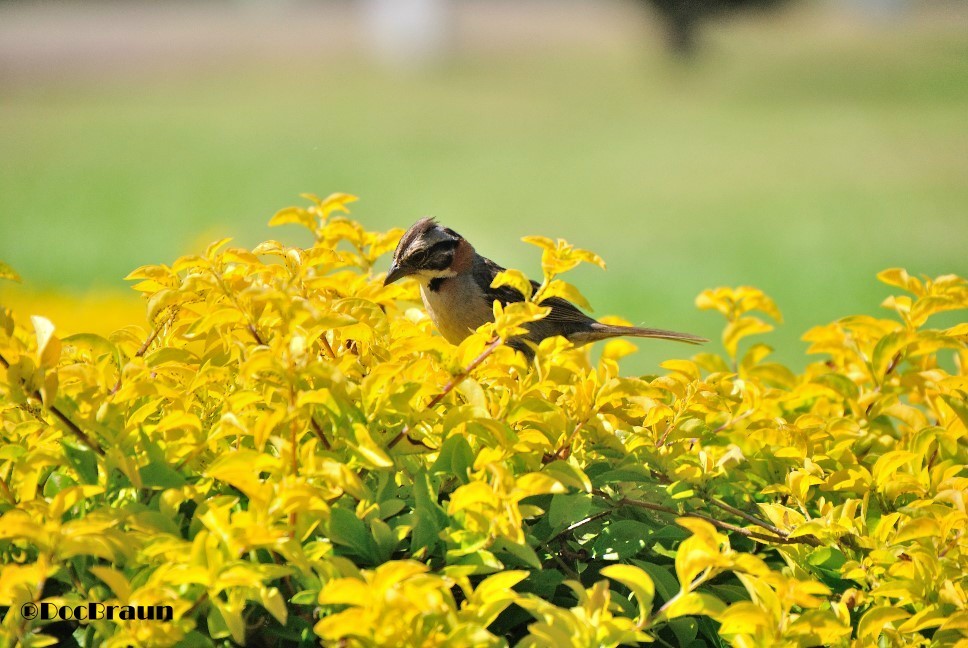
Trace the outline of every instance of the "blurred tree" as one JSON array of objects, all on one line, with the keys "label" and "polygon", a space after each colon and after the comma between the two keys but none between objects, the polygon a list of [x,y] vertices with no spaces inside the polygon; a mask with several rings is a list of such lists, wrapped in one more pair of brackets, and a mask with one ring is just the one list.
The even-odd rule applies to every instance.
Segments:
[{"label": "blurred tree", "polygon": [[765,9],[777,7],[789,0],[636,0],[641,4],[650,6],[659,13],[666,25],[669,46],[672,52],[681,56],[690,56],[695,53],[698,43],[698,31],[703,20],[747,9]]}]

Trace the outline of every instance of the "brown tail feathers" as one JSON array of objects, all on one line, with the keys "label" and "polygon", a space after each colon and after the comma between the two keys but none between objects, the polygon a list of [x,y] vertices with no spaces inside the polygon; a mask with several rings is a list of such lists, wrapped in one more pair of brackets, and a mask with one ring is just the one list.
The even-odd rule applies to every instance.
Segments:
[{"label": "brown tail feathers", "polygon": [[671,340],[693,344],[699,344],[709,341],[702,337],[691,334],[660,329],[610,325],[595,323],[588,332],[578,333],[568,337],[575,343],[582,344],[609,338],[623,336],[663,339]]}]

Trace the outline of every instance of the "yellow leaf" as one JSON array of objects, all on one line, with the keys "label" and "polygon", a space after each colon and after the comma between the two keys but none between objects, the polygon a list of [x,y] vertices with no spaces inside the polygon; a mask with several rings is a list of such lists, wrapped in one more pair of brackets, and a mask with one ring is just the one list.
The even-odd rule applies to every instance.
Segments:
[{"label": "yellow leaf", "polygon": [[755,334],[765,333],[773,330],[773,326],[754,316],[745,316],[727,324],[722,337],[724,346],[730,357],[736,358],[738,344],[742,338]]},{"label": "yellow leaf", "polygon": [[289,207],[279,211],[269,220],[268,225],[271,227],[292,223],[301,225],[313,231],[316,225],[316,217],[306,209],[299,207]]},{"label": "yellow leaf", "polygon": [[369,588],[365,582],[355,578],[339,578],[328,582],[319,593],[318,602],[323,605],[359,605],[369,599]]},{"label": "yellow leaf", "polygon": [[626,356],[636,353],[639,349],[636,345],[624,338],[618,338],[607,341],[602,351],[602,358],[610,360],[617,361]]},{"label": "yellow leaf", "polygon": [[874,645],[877,639],[886,625],[895,621],[908,618],[911,614],[900,608],[892,606],[881,606],[872,608],[865,613],[858,622],[857,631],[857,636],[863,645]]},{"label": "yellow leaf", "polygon": [[688,360],[674,359],[661,362],[659,366],[665,369],[683,374],[685,376],[691,380],[698,381],[701,377],[699,367],[693,362]]},{"label": "yellow leaf", "polygon": [[929,605],[912,616],[899,627],[898,632],[906,634],[915,633],[928,628],[938,627],[944,623],[947,619],[948,615],[941,611],[938,605]]},{"label": "yellow leaf", "polygon": [[509,286],[513,288],[523,295],[525,299],[530,300],[533,292],[533,286],[526,276],[518,270],[513,269],[509,269],[501,272],[496,275],[491,284],[491,288],[498,288],[502,286]]},{"label": "yellow leaf", "polygon": [[165,416],[159,423],[156,430],[160,432],[178,429],[187,429],[195,431],[201,430],[202,424],[200,420],[196,414],[190,412],[180,411],[173,411]]},{"label": "yellow leaf", "polygon": [[21,604],[25,602],[38,600],[41,596],[42,588],[47,579],[59,568],[48,565],[46,557],[42,554],[35,563],[21,564],[12,563],[0,566],[0,606],[8,607]]},{"label": "yellow leaf", "polygon": [[684,616],[708,616],[717,621],[719,616],[725,609],[725,605],[717,598],[709,594],[697,592],[688,592],[676,596],[663,608],[664,615],[668,620]]},{"label": "yellow leaf", "polygon": [[871,472],[874,483],[879,488],[882,486],[895,475],[898,469],[916,457],[916,455],[908,451],[894,450],[886,453],[879,458],[875,463]]},{"label": "yellow leaf", "polygon": [[262,264],[257,257],[253,253],[241,248],[229,248],[221,256],[221,261],[228,263],[240,263],[246,265],[250,265],[257,266]]},{"label": "yellow leaf", "polygon": [[359,454],[370,466],[378,468],[388,468],[394,465],[392,459],[376,443],[372,438],[367,427],[359,423],[353,423],[355,443],[351,443],[347,440],[347,444],[359,453]]},{"label": "yellow leaf", "polygon": [[521,570],[509,570],[491,575],[486,578],[478,584],[474,591],[471,601],[479,605],[489,600],[505,593],[527,577],[530,572]]},{"label": "yellow leaf", "polygon": [[494,319],[493,328],[494,332],[503,339],[516,336],[526,332],[524,324],[544,318],[551,312],[550,308],[540,306],[531,302],[520,302],[510,303],[503,307],[496,299],[493,304]]},{"label": "yellow leaf", "polygon": [[61,348],[61,342],[54,334],[55,327],[49,320],[43,317],[34,315],[30,318],[34,327],[37,346],[37,352],[39,359],[39,363],[42,368],[51,368],[55,366],[60,358]]},{"label": "yellow leaf", "polygon": [[539,247],[545,250],[555,250],[555,243],[552,239],[542,236],[533,235],[522,237],[522,241]]},{"label": "yellow leaf", "polygon": [[789,535],[790,538],[793,538],[810,535],[817,535],[822,533],[826,530],[827,526],[822,520],[813,520],[797,526]]},{"label": "yellow leaf", "polygon": [[277,588],[273,587],[262,587],[260,590],[260,597],[262,605],[281,625],[286,626],[288,615],[288,610],[285,599]]},{"label": "yellow leaf", "polygon": [[901,268],[892,268],[881,272],[877,274],[877,278],[883,283],[897,287],[917,295],[923,294],[923,286],[919,280],[910,276],[907,271]]},{"label": "yellow leaf", "polygon": [[566,461],[557,460],[548,464],[543,468],[542,472],[549,475],[556,480],[565,486],[587,492],[591,492],[592,486],[590,479],[581,469]]},{"label": "yellow leaf", "polygon": [[605,567],[600,570],[601,575],[621,583],[630,589],[634,594],[639,607],[639,623],[648,618],[654,597],[655,589],[652,579],[645,571],[632,565],[620,564],[613,564]]},{"label": "yellow leaf", "polygon": [[15,272],[11,266],[1,260],[0,261],[0,279],[5,279],[17,282],[22,282],[21,277]]},{"label": "yellow leaf", "polygon": [[927,537],[941,537],[941,529],[939,524],[935,519],[928,517],[922,517],[908,522],[902,525],[895,537],[893,541],[897,544],[909,542],[910,540]]},{"label": "yellow leaf", "polygon": [[561,280],[555,279],[549,283],[537,298],[540,304],[547,299],[555,297],[562,298],[573,303],[586,310],[592,310],[588,301],[578,290],[575,286]]},{"label": "yellow leaf", "polygon": [[720,634],[728,636],[735,635],[757,635],[776,623],[767,610],[749,601],[740,601],[729,606],[721,615],[719,619],[721,625],[719,630]]},{"label": "yellow leaf", "polygon": [[502,611],[519,598],[518,594],[511,588],[526,578],[530,572],[518,570],[509,570],[491,575],[484,579],[475,589],[469,601],[471,608],[475,610],[474,618],[484,626],[490,625]]},{"label": "yellow leaf", "polygon": [[55,518],[59,518],[65,513],[78,503],[103,492],[105,488],[95,485],[81,485],[63,489],[55,495],[50,504],[49,513],[50,517]]},{"label": "yellow leaf", "polygon": [[130,596],[130,583],[123,573],[111,567],[105,566],[95,565],[88,568],[89,571],[110,587],[114,594],[122,603],[127,602]]},{"label": "yellow leaf", "polygon": [[324,218],[328,216],[335,211],[340,211],[345,213],[349,213],[349,209],[346,205],[358,200],[357,196],[345,193],[333,193],[319,203],[319,208]]},{"label": "yellow leaf", "polygon": [[516,486],[523,492],[520,496],[521,498],[535,495],[565,493],[568,491],[562,483],[550,475],[545,473],[529,473],[520,477],[516,481]]},{"label": "yellow leaf", "polygon": [[226,237],[218,240],[210,244],[206,249],[205,256],[210,259],[214,258],[215,255],[218,250],[219,249],[232,240],[231,237]]},{"label": "yellow leaf", "polygon": [[48,540],[48,534],[41,525],[36,522],[26,513],[19,509],[12,509],[0,516],[0,539],[26,539],[37,546],[46,547]]},{"label": "yellow leaf", "polygon": [[688,592],[693,586],[694,581],[701,573],[710,568],[725,567],[729,565],[729,561],[720,551],[720,544],[725,540],[725,536],[717,533],[712,525],[696,518],[678,518],[677,523],[693,532],[693,535],[682,542],[676,552],[675,567],[679,581],[684,592]]},{"label": "yellow leaf", "polygon": [[239,644],[245,644],[245,621],[242,616],[244,606],[236,604],[233,602],[223,602],[217,598],[211,599],[214,607],[222,617],[231,634],[234,641]]}]

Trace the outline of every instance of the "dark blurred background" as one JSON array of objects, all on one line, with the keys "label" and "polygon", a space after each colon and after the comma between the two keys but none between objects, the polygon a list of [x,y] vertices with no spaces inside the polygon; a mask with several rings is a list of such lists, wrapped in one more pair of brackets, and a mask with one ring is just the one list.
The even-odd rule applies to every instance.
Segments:
[{"label": "dark blurred background", "polygon": [[[0,0],[0,257],[23,275],[24,286],[0,285],[0,295],[19,315],[46,314],[63,334],[144,322],[140,303],[121,278],[139,264],[168,262],[227,234],[248,246],[267,238],[308,244],[298,228],[269,230],[264,224],[276,209],[299,202],[298,193],[345,191],[362,196],[352,215],[371,229],[406,227],[422,215],[435,215],[500,263],[539,273],[539,250],[518,241],[530,233],[562,238],[603,255],[610,270],[583,269],[570,276],[601,314],[620,314],[634,323],[690,331],[718,339],[721,321],[694,308],[692,299],[707,286],[753,284],[775,297],[787,321],[766,339],[785,362],[803,363],[800,336],[808,327],[857,312],[875,313],[887,292],[873,276],[885,267],[902,266],[917,274],[968,273],[968,8],[964,2],[755,0],[422,0],[109,2]],[[629,371],[654,371],[659,360],[692,351],[651,340],[625,365]]]}]

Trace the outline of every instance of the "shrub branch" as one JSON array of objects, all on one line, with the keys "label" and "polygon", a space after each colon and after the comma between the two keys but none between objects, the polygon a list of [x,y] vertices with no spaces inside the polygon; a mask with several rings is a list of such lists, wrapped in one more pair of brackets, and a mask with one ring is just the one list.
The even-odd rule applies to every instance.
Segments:
[{"label": "shrub branch", "polygon": [[[625,505],[654,511],[680,517],[693,517],[704,520],[725,531],[737,533],[746,537],[766,543],[783,544],[807,544],[814,547],[823,545],[818,539],[812,536],[802,536],[794,539],[784,535],[772,537],[726,522],[698,512],[682,512],[670,507],[624,497],[617,502],[618,506]],[[757,525],[765,528],[766,523],[758,520]]]},{"label": "shrub branch", "polygon": [[[481,353],[465,368],[451,379],[439,394],[438,394],[430,401],[425,409],[431,409],[440,403],[461,382],[502,344],[502,340],[499,336],[490,341]],[[397,444],[406,436],[409,438],[410,427],[408,423],[387,445],[388,449],[392,448]]]},{"label": "shrub branch", "polygon": [[[105,454],[98,444],[94,443],[92,439],[75,423],[62,411],[53,403],[50,403],[47,408],[75,437],[85,445],[90,448],[98,455],[103,457]],[[30,395],[42,403],[44,402],[43,398],[39,391],[33,390]],[[10,364],[2,354],[0,354],[0,362],[6,369],[10,369]],[[21,378],[21,384],[22,388],[27,387]]]}]

